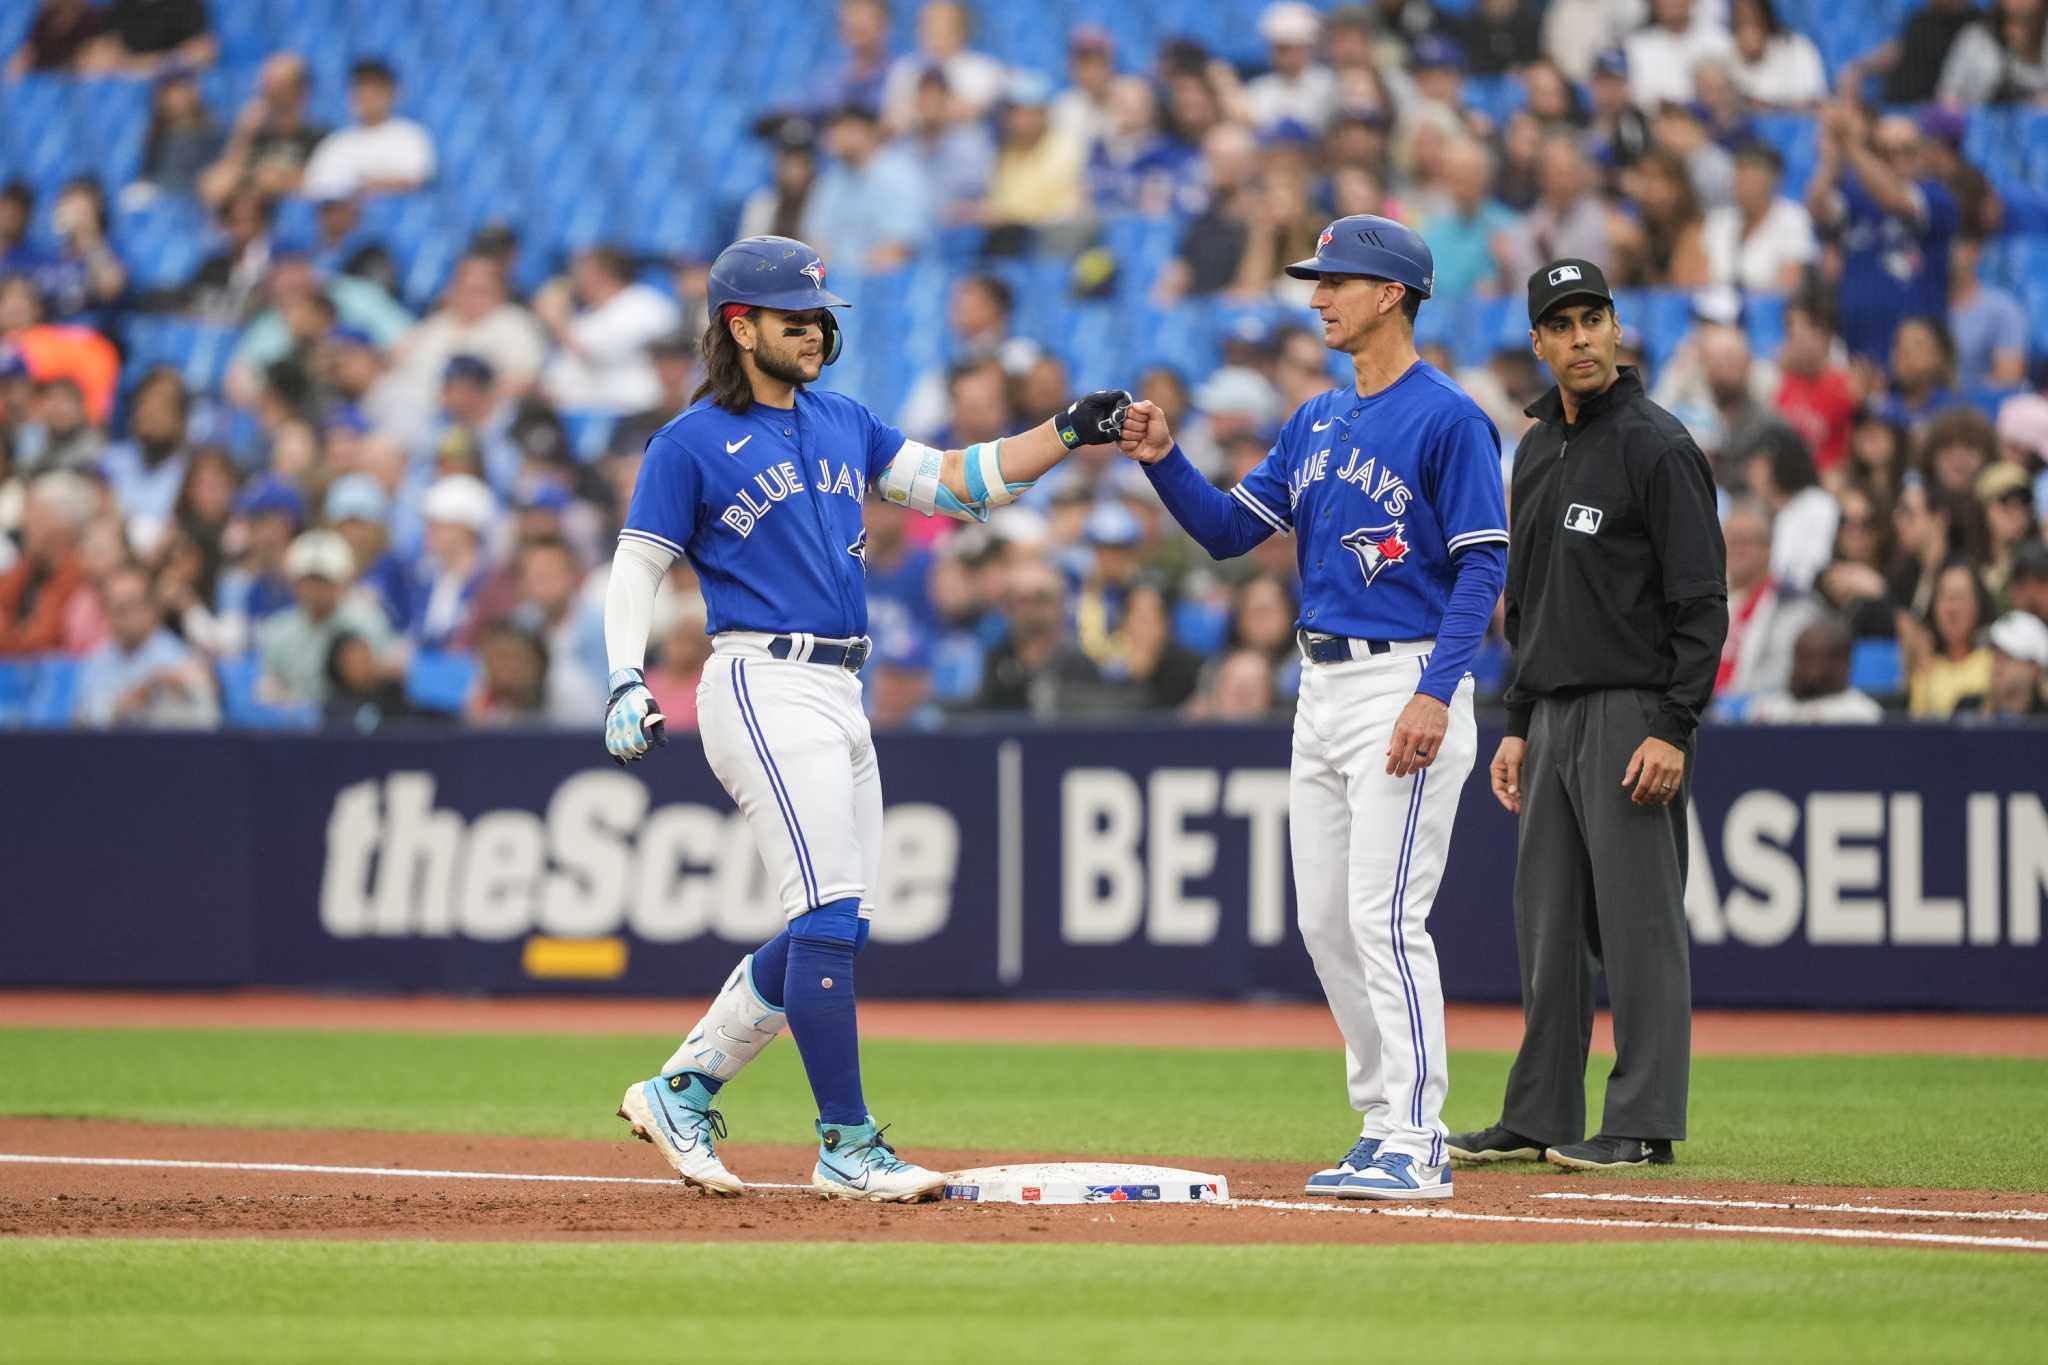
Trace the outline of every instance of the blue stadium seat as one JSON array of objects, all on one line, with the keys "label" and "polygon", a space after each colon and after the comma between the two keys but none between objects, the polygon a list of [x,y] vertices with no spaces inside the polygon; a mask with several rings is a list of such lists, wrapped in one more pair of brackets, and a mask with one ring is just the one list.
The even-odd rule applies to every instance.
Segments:
[{"label": "blue stadium seat", "polygon": [[0,659],[0,729],[20,728],[24,722],[28,700],[34,685],[34,664],[29,660]]},{"label": "blue stadium seat", "polygon": [[63,655],[47,655],[33,662],[29,691],[24,701],[22,724],[28,728],[59,729],[69,727],[74,708],[80,665],[79,659]]},{"label": "blue stadium seat", "polygon": [[1895,638],[1858,639],[1852,651],[1849,680],[1850,686],[1880,698],[1897,694],[1902,690],[1903,682],[1899,643]]},{"label": "blue stadium seat", "polygon": [[309,729],[318,723],[318,708],[311,705],[278,706],[258,699],[257,687],[261,663],[253,653],[221,660],[215,667],[220,688],[224,723],[231,728],[266,730]]},{"label": "blue stadium seat", "polygon": [[475,656],[460,653],[422,652],[414,656],[405,679],[406,696],[412,703],[425,709],[448,713],[459,713],[474,686],[478,668]]},{"label": "blue stadium seat", "polygon": [[1217,653],[1222,647],[1229,628],[1230,620],[1228,608],[1220,604],[1191,599],[1178,603],[1173,612],[1172,631],[1174,638],[1188,649],[1205,656]]}]

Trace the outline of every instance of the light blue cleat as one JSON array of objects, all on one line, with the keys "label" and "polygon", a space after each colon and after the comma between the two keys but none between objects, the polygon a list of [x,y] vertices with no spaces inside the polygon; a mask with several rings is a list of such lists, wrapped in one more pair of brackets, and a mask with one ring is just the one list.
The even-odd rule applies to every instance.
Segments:
[{"label": "light blue cleat", "polygon": [[656,1146],[674,1171],[686,1183],[720,1195],[744,1195],[747,1186],[726,1168],[715,1152],[714,1140],[726,1137],[725,1124],[701,1078],[691,1073],[679,1073],[635,1084],[626,1093],[617,1114],[631,1123],[633,1135]]},{"label": "light blue cleat", "polygon": [[1307,1179],[1304,1192],[1311,1195],[1334,1195],[1343,1180],[1368,1166],[1377,1155],[1381,1144],[1380,1139],[1361,1136],[1354,1145],[1335,1165],[1316,1172]]},{"label": "light blue cleat", "polygon": [[1337,1197],[1384,1200],[1410,1200],[1450,1198],[1453,1192],[1450,1164],[1431,1165],[1419,1162],[1410,1154],[1382,1151],[1366,1168],[1343,1179],[1335,1190]]},{"label": "light blue cleat", "polygon": [[938,1196],[947,1181],[946,1175],[900,1160],[871,1116],[861,1126],[816,1124],[820,1141],[819,1158],[812,1177],[812,1188],[824,1198],[900,1202],[918,1202]]}]

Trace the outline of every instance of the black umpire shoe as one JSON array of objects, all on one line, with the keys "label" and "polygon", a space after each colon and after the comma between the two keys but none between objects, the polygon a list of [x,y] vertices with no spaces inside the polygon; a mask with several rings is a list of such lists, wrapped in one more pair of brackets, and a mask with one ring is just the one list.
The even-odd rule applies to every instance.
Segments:
[{"label": "black umpire shoe", "polygon": [[1544,1156],[1551,1164],[1568,1169],[1600,1170],[1649,1165],[1670,1165],[1675,1161],[1671,1141],[1663,1139],[1640,1139],[1598,1135],[1582,1142],[1548,1149]]},{"label": "black umpire shoe", "polygon": [[1445,1150],[1456,1164],[1482,1164],[1509,1161],[1541,1161],[1544,1156],[1544,1145],[1497,1124],[1484,1130],[1449,1135]]}]

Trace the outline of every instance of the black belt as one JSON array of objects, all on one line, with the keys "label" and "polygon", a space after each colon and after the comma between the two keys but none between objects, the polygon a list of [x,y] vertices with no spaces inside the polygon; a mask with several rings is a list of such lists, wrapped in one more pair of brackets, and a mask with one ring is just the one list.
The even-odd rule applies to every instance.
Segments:
[{"label": "black belt", "polygon": [[[851,673],[859,674],[871,654],[871,642],[864,638],[848,644],[814,642],[804,662],[843,669]],[[775,635],[769,641],[767,647],[770,656],[779,660],[788,660],[796,648],[796,639],[789,635]]]},{"label": "black belt", "polygon": [[1308,661],[1316,663],[1338,663],[1352,661],[1355,655],[1354,645],[1363,644],[1370,655],[1381,655],[1390,652],[1395,642],[1380,640],[1354,640],[1348,637],[1334,636],[1313,636],[1302,630],[1298,635],[1298,642]]}]

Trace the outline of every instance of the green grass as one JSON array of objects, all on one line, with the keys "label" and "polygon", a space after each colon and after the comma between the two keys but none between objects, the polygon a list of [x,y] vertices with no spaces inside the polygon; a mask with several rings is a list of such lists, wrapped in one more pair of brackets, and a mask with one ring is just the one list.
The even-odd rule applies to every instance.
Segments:
[{"label": "green grass", "polygon": [[480,1362],[670,1360],[1001,1362],[1468,1360],[1521,1365],[1598,1360],[1701,1361],[2036,1360],[2048,1327],[2042,1263],[2031,1258],[1753,1243],[1552,1246],[1171,1248],[900,1245],[854,1253],[831,1245],[500,1244],[45,1240],[0,1241],[0,1361],[186,1362]]},{"label": "green grass", "polygon": [[[172,1123],[496,1133],[616,1140],[622,1130],[612,1114],[618,1092],[666,1057],[672,1038],[189,1030],[0,1030],[0,1114],[135,1118]],[[1238,1052],[871,1041],[863,1050],[869,1100],[911,1153],[921,1146],[1323,1162],[1354,1134],[1337,1053],[1291,1050]],[[1723,1178],[1808,1184],[1914,1185],[2019,1190],[2048,1190],[2048,1061],[1917,1057],[1700,1058],[1693,1073],[1692,1134],[1677,1166],[1637,1177]],[[776,1046],[721,1097],[736,1141],[806,1141],[813,1113],[794,1046]],[[1450,1125],[1479,1126],[1496,1118],[1508,1058],[1499,1053],[1458,1053],[1451,1061]],[[1605,1064],[1598,1060],[1591,1081],[1594,1122]]]}]

